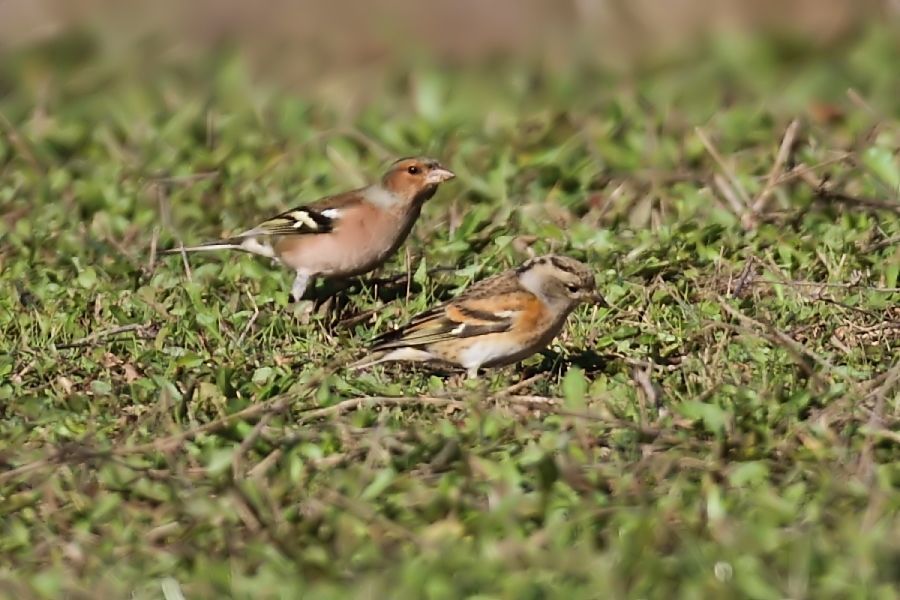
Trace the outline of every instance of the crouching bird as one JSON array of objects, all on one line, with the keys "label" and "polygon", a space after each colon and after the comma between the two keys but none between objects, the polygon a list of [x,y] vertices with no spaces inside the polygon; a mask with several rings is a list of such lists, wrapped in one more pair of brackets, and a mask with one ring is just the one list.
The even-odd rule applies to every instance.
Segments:
[{"label": "crouching bird", "polygon": [[470,378],[476,377],[479,368],[504,366],[517,362],[545,348],[562,329],[568,315],[581,303],[592,302],[606,303],[596,291],[593,272],[584,264],[566,256],[548,255],[530,259],[519,267],[473,284],[457,297],[417,315],[406,325],[374,338],[370,356],[350,366],[362,368],[388,361],[432,361],[463,367]]},{"label": "crouching bird", "polygon": [[419,157],[400,159],[393,163],[378,183],[352,191],[325,197],[311,203],[290,209],[234,236],[189,247],[182,247],[165,250],[163,254],[220,250],[238,250],[273,259],[296,273],[290,294],[295,301],[300,301],[313,277],[344,278],[362,275],[379,267],[402,245],[420,214],[423,204],[435,194],[440,184],[456,176],[434,159]]}]

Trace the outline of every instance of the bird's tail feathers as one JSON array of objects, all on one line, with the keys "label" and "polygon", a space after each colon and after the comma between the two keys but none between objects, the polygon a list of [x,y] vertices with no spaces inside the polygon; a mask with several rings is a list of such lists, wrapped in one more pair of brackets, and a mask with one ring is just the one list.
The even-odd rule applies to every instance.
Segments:
[{"label": "bird's tail feathers", "polygon": [[361,360],[348,366],[349,369],[361,369],[370,367],[384,362],[395,361],[406,361],[421,362],[435,360],[436,357],[426,350],[418,348],[408,347],[400,347],[381,350],[377,350],[371,353]]},{"label": "bird's tail feathers", "polygon": [[173,254],[179,254],[183,252],[215,251],[220,250],[237,250],[268,257],[270,258],[274,256],[274,250],[270,244],[262,243],[252,237],[234,237],[204,243],[192,246],[178,247],[159,251],[162,255]]},{"label": "bird's tail feathers", "polygon": [[385,358],[386,352],[379,351],[379,352],[370,353],[360,360],[347,365],[347,369],[356,370],[364,369],[389,360]]},{"label": "bird's tail feathers", "polygon": [[191,246],[177,247],[159,251],[159,254],[178,254],[182,252],[214,251],[217,250],[242,250],[240,240],[231,239],[213,241]]}]

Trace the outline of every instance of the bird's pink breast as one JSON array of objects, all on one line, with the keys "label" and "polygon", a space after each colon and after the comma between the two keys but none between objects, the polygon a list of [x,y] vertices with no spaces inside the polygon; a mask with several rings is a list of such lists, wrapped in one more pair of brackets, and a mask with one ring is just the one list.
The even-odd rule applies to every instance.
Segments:
[{"label": "bird's pink breast", "polygon": [[403,240],[408,232],[408,227],[398,226],[398,218],[391,214],[377,211],[357,210],[341,217],[335,229],[330,233],[281,237],[275,244],[276,252],[283,263],[290,268],[330,277],[347,277],[363,274],[381,265]]}]

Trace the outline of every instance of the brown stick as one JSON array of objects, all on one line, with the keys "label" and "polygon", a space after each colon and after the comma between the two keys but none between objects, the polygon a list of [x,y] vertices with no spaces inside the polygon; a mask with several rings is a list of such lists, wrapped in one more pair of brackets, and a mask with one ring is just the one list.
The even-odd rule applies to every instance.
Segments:
[{"label": "brown stick", "polygon": [[749,206],[750,202],[749,196],[738,179],[735,174],[725,162],[718,150],[701,127],[696,127],[695,131],[698,137],[701,141],[709,154],[713,157],[722,172],[728,179],[733,189],[738,195],[744,206]]},{"label": "brown stick", "polygon": [[138,324],[130,324],[99,331],[70,343],[57,345],[56,348],[60,350],[77,348],[91,345],[98,340],[134,331],[142,331],[150,327],[150,325]]},{"label": "brown stick", "polygon": [[742,223],[745,229],[750,229],[758,225],[758,217],[765,209],[776,187],[776,183],[791,152],[800,124],[799,120],[795,118],[791,121],[786,130],[774,162],[768,176],[766,183],[754,201],[748,212],[743,215]]}]

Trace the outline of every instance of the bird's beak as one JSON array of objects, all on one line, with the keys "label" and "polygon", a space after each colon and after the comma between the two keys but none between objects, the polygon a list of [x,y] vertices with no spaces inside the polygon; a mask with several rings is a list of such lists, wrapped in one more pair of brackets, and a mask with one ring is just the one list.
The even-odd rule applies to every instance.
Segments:
[{"label": "bird's beak", "polygon": [[426,179],[426,184],[438,184],[451,179],[455,178],[455,173],[443,167],[437,167],[428,172]]},{"label": "bird's beak", "polygon": [[610,306],[605,299],[599,292],[595,292],[586,297],[585,302],[607,308],[610,308]]}]

